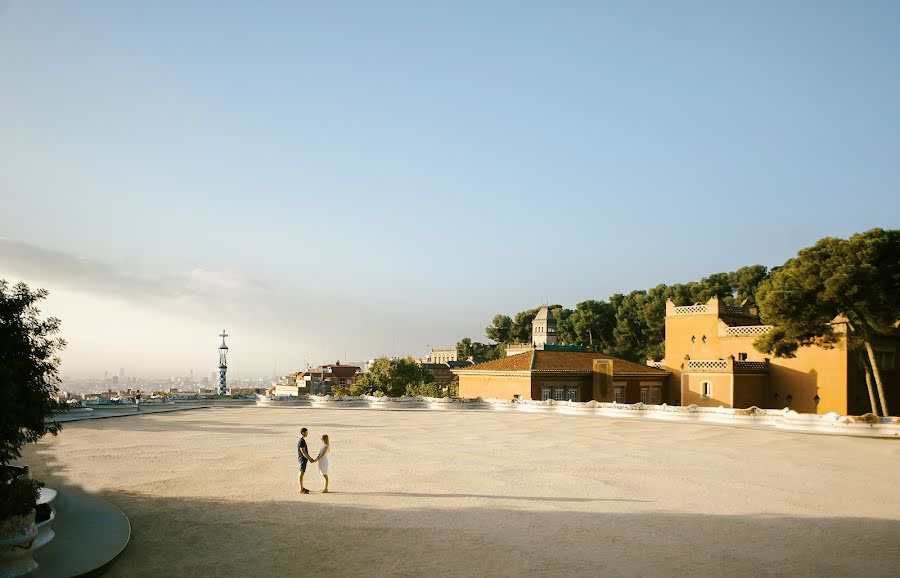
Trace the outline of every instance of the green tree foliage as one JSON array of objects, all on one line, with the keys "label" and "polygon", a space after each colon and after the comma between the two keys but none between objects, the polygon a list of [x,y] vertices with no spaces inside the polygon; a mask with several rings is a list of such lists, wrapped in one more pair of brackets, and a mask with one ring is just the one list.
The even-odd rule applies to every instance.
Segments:
[{"label": "green tree foliage", "polygon": [[447,390],[447,396],[452,398],[459,397],[459,376],[454,375],[451,381],[448,385]]},{"label": "green tree foliage", "polygon": [[[670,299],[678,306],[708,301],[714,295],[730,306],[754,301],[758,284],[768,277],[768,269],[761,265],[753,265],[728,273],[715,273],[696,281],[668,286],[661,285],[645,290],[638,290],[625,294],[614,294],[608,301],[590,300],[577,304],[573,311],[554,304],[550,308],[557,320],[558,339],[562,343],[583,345],[586,349],[605,353],[640,362],[650,358],[659,360],[664,356],[666,299]],[[486,335],[500,344],[530,342],[532,322],[539,309],[535,308],[519,312],[513,317],[497,314],[486,330]]]},{"label": "green tree foliage", "polygon": [[569,319],[569,323],[571,327],[571,335],[560,333],[560,339],[564,342],[585,344],[587,349],[595,351],[611,351],[614,338],[613,332],[616,326],[616,310],[611,303],[600,300],[587,300],[577,304]]},{"label": "green tree foliage", "polygon": [[769,271],[764,265],[753,265],[752,266],[742,267],[736,271],[729,274],[729,283],[734,292],[734,298],[737,304],[757,302],[756,291],[760,284],[768,277]]},{"label": "green tree foliage", "polygon": [[851,338],[863,345],[879,396],[883,415],[889,415],[883,386],[872,343],[880,335],[894,332],[900,311],[900,231],[873,229],[848,239],[826,238],[799,252],[797,256],[775,271],[759,286],[757,293],[762,319],[775,327],[755,342],[757,349],[783,357],[792,357],[799,347],[807,345],[830,346],[841,338],[836,329],[844,325],[834,320],[846,322]]},{"label": "green tree foliage", "polygon": [[531,341],[532,337],[532,323],[540,308],[533,308],[517,313],[512,322],[509,335],[510,339],[509,343],[527,343]]},{"label": "green tree foliage", "polygon": [[435,382],[427,383],[422,382],[422,383],[407,386],[405,393],[406,396],[413,397],[433,397],[431,398],[443,397],[443,392],[440,387]]},{"label": "green tree foliage", "polygon": [[62,427],[56,422],[48,420],[64,408],[53,397],[58,391],[58,353],[66,344],[61,338],[53,337],[59,332],[60,320],[53,318],[41,319],[36,304],[48,295],[44,288],[33,291],[23,282],[11,287],[7,281],[0,279],[0,465],[6,465],[20,456],[22,445],[35,442],[48,433],[55,435]]},{"label": "green tree foliage", "polygon": [[473,341],[467,337],[459,341],[456,346],[457,356],[458,360],[465,360],[470,358],[489,360],[497,359],[505,355],[504,347],[499,344],[487,344]]},{"label": "green tree foliage", "polygon": [[611,353],[620,357],[637,361],[644,359],[649,355],[649,350],[658,344],[652,338],[652,331],[647,321],[646,312],[650,304],[647,291],[633,291],[626,295],[617,294],[612,296],[611,301],[617,305],[616,325],[613,331],[614,343]]},{"label": "green tree foliage", "polygon": [[509,316],[499,314],[494,316],[491,324],[485,328],[485,333],[487,338],[498,343],[511,343],[511,332],[513,321]]},{"label": "green tree foliage", "polygon": [[383,357],[376,360],[369,370],[354,380],[350,392],[353,395],[382,395],[394,397],[407,395],[409,391],[421,391],[425,385],[434,383],[434,376],[411,359],[390,359]]}]

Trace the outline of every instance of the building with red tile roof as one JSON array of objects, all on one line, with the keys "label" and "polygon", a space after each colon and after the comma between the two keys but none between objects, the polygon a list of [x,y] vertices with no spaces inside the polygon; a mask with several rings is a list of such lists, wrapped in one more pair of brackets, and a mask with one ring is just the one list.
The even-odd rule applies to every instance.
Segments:
[{"label": "building with red tile roof", "polygon": [[664,390],[671,373],[667,371],[599,353],[545,349],[534,349],[527,352],[452,371],[459,379],[461,397],[536,400],[602,401],[626,403],[660,403],[668,393]]}]

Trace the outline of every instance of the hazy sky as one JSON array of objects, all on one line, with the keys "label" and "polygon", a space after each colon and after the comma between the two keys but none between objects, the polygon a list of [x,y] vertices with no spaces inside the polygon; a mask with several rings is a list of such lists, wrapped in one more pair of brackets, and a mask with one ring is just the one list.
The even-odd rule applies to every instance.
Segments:
[{"label": "hazy sky", "polygon": [[53,293],[42,309],[63,319],[65,375],[126,368],[129,374],[205,372],[215,367],[219,331],[231,333],[232,367],[246,375],[303,368],[307,362],[365,359],[380,354],[424,354],[427,345],[450,345],[463,336],[480,337],[494,312],[513,313],[548,299],[565,305],[660,283],[680,282],[754,263],[777,265],[820,237],[900,224],[900,2],[639,2],[230,2],[0,1],[0,276],[46,287]]}]

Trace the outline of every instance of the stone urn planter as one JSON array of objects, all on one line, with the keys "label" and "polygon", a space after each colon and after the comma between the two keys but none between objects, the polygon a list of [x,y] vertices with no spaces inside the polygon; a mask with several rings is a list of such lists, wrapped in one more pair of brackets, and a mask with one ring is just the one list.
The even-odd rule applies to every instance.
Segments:
[{"label": "stone urn planter", "polygon": [[40,490],[40,484],[30,479],[28,468],[4,465],[0,474],[2,478],[0,492],[0,578],[18,576],[29,573],[37,567],[32,555],[37,546],[37,537],[39,532],[36,522],[36,505]]},{"label": "stone urn planter", "polygon": [[0,521],[0,578],[6,578],[20,576],[34,570],[37,566],[33,559],[33,554],[37,543],[36,539],[39,532],[35,522],[36,511],[32,510],[29,514],[9,517]]}]

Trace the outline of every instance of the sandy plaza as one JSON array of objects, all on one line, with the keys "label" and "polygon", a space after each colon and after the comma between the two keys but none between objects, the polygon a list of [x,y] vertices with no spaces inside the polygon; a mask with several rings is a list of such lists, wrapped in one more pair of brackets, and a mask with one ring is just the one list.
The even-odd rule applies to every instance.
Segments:
[{"label": "sandy plaza", "polygon": [[[889,576],[900,566],[900,492],[900,445],[894,440],[848,438],[685,424],[663,424],[578,416],[448,411],[397,411],[244,407],[207,409],[67,423],[63,432],[26,449],[23,461],[31,464],[35,476],[55,487],[77,487],[111,501],[129,517],[133,535],[125,551],[107,568],[109,576],[290,575],[362,576],[367,575],[592,575]],[[301,425],[310,428],[309,447],[317,452],[322,433],[331,436],[331,495],[319,494],[323,481],[313,465],[305,476],[311,495],[298,493],[296,443]]]}]

